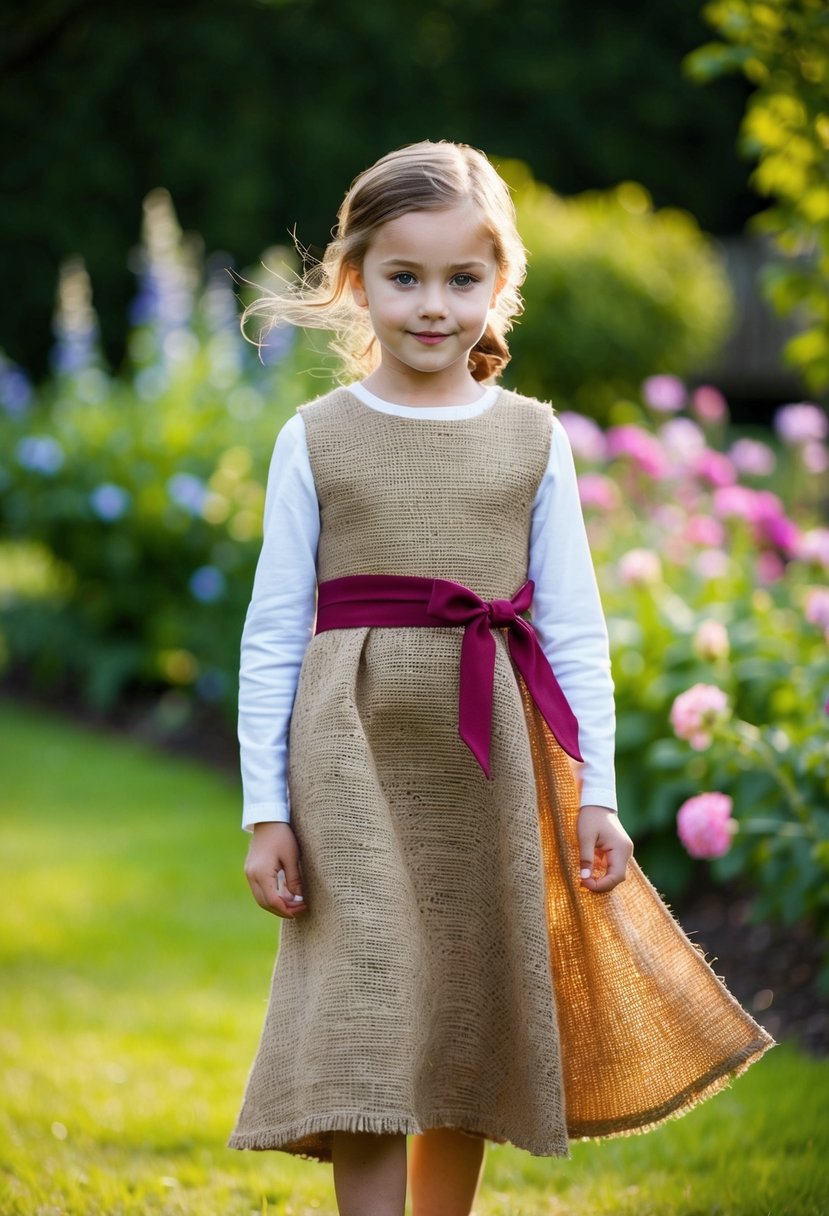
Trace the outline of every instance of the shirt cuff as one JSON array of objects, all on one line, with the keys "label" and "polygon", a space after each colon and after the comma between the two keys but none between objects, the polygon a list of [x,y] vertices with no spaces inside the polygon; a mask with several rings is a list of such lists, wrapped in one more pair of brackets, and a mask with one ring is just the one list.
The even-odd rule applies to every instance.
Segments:
[{"label": "shirt cuff", "polygon": [[275,803],[257,804],[244,807],[242,825],[244,831],[252,832],[255,824],[265,822],[290,822],[290,812],[289,807]]},{"label": "shirt cuff", "polygon": [[618,803],[615,789],[608,787],[592,786],[585,783],[580,792],[580,806],[592,805],[604,807],[618,814]]}]

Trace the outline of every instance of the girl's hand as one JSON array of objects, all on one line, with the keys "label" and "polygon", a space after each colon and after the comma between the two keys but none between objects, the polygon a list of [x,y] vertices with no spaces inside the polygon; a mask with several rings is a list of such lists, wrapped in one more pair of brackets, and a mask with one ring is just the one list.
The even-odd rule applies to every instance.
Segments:
[{"label": "girl's hand", "polygon": [[290,826],[281,822],[264,822],[255,825],[245,864],[245,874],[257,903],[264,909],[284,918],[292,919],[307,909],[302,897],[298,842]]},{"label": "girl's hand", "polygon": [[[580,862],[580,874],[582,885],[594,893],[610,891],[625,879],[627,864],[633,854],[633,843],[614,811],[603,807],[588,805],[580,809],[577,826]],[[592,877],[596,868],[606,871],[598,877]]]}]

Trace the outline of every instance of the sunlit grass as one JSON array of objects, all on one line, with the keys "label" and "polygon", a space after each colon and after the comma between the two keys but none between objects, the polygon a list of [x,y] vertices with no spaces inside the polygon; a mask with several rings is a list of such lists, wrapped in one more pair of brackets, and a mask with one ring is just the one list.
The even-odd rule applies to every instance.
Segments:
[{"label": "sunlit grass", "polygon": [[[237,788],[222,776],[126,742],[0,705],[0,965],[0,1170],[1,1216],[173,1216],[334,1213],[331,1168],[280,1154],[235,1153],[225,1148],[263,1017],[278,923],[256,910],[244,886]],[[508,1147],[489,1147],[478,1216],[710,1216],[814,1216],[829,1210],[829,1062],[810,1060],[784,1045],[766,1057],[728,1091],[687,1116],[647,1136],[574,1146],[572,1161],[542,1160]]]}]

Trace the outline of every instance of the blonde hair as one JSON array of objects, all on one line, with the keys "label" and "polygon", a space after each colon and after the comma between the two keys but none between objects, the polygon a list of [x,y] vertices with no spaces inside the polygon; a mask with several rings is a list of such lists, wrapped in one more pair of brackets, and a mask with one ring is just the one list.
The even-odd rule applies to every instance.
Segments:
[{"label": "blonde hair", "polygon": [[379,351],[365,311],[353,302],[348,280],[348,267],[362,268],[363,259],[379,226],[410,212],[440,210],[471,202],[477,207],[493,243],[498,271],[499,292],[484,333],[469,355],[469,371],[479,382],[500,374],[510,358],[505,336],[522,307],[520,288],[526,273],[526,252],[517,231],[515,210],[507,185],[483,153],[462,143],[422,141],[388,153],[354,180],[339,209],[337,226],[321,261],[279,293],[272,292],[248,305],[242,314],[242,330],[250,317],[263,317],[265,322],[255,342],[260,348],[269,330],[279,322],[334,332],[329,348],[342,360],[345,371],[358,377],[367,375],[379,363]]}]

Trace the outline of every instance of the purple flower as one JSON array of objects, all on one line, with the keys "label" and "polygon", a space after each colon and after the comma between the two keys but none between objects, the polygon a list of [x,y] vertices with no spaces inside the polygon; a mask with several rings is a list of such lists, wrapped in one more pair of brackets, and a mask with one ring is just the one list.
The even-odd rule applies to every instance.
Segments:
[{"label": "purple flower", "polygon": [[608,453],[611,458],[626,457],[645,474],[655,480],[661,480],[667,475],[668,463],[662,446],[659,440],[638,426],[624,425],[611,428],[607,436]]},{"label": "purple flower", "polygon": [[90,502],[93,510],[98,517],[107,522],[115,521],[123,515],[127,509],[130,499],[129,493],[120,486],[113,483],[101,483],[90,495]]},{"label": "purple flower", "polygon": [[604,435],[597,423],[587,416],[571,411],[563,411],[558,417],[565,430],[575,457],[591,463],[597,463],[606,458],[606,443]]},{"label": "purple flower", "polygon": [[675,413],[683,408],[687,400],[687,392],[685,386],[679,378],[672,375],[661,374],[651,376],[645,379],[641,387],[642,395],[647,405],[656,411],[664,413]]},{"label": "purple flower", "polygon": [[810,402],[801,402],[782,406],[775,412],[773,421],[775,429],[783,442],[790,446],[797,446],[813,441],[825,441],[829,432],[829,419],[819,406]]},{"label": "purple flower", "polygon": [[757,477],[769,476],[773,471],[776,465],[776,455],[770,446],[762,442],[749,438],[741,438],[734,443],[729,452],[730,459],[738,472],[745,475]]},{"label": "purple flower", "polygon": [[208,565],[199,568],[193,572],[189,581],[189,589],[194,598],[201,603],[212,603],[222,598],[226,589],[226,579],[222,572],[214,566]]},{"label": "purple flower", "polygon": [[712,385],[703,385],[692,392],[691,407],[693,412],[703,423],[718,423],[726,421],[728,417],[728,408],[726,400],[722,393]]},{"label": "purple flower", "polygon": [[679,809],[677,815],[677,833],[687,852],[696,859],[711,859],[723,856],[729,850],[733,836],[737,829],[737,823],[731,816],[733,801],[729,796],[719,792],[699,794],[685,801]]},{"label": "purple flower", "polygon": [[21,439],[16,448],[16,457],[20,466],[32,472],[36,472],[52,477],[62,466],[64,462],[64,453],[58,441],[51,436],[41,435],[31,435]]}]

